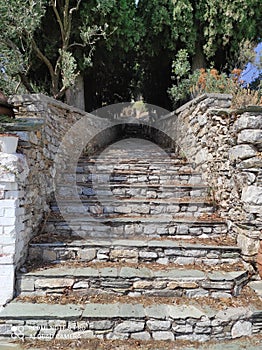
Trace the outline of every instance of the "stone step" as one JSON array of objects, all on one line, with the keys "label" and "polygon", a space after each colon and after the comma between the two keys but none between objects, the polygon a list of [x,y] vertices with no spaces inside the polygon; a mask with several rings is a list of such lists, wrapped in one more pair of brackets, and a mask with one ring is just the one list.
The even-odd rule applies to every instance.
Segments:
[{"label": "stone step", "polygon": [[76,173],[88,173],[90,172],[99,174],[116,172],[117,173],[125,173],[129,174],[131,172],[135,174],[139,174],[150,173],[152,174],[157,173],[161,173],[164,171],[168,173],[174,172],[189,173],[193,173],[195,172],[192,166],[183,164],[174,164],[168,163],[158,164],[150,163],[146,164],[128,163],[122,164],[110,162],[106,163],[100,162],[102,163],[87,163],[77,164]]},{"label": "stone step", "polygon": [[[241,261],[240,252],[242,251],[237,246],[224,244],[218,245],[216,241],[209,240],[208,243],[203,242],[191,243],[185,241],[165,239],[159,240],[148,239],[147,237],[138,237],[135,239],[118,239],[104,240],[100,239],[92,240],[74,240],[71,242],[66,242],[66,237],[46,237],[44,236],[36,238],[42,243],[31,243],[29,247],[29,254],[28,259],[30,262],[53,263],[58,263],[66,261],[98,262],[159,263],[165,264],[174,263],[178,265],[185,265],[189,264],[211,266],[225,264],[230,265]],[[47,242],[51,239],[57,240],[52,243]]]},{"label": "stone step", "polygon": [[107,155],[87,156],[83,157],[82,155],[79,159],[78,162],[80,165],[89,163],[92,164],[99,163],[97,164],[104,163],[114,163],[116,160],[118,164],[142,164],[140,165],[147,164],[145,165],[152,164],[166,164],[166,163],[186,165],[194,166],[194,164],[189,162],[184,158],[179,157],[173,154],[173,155],[168,154],[164,158],[162,154],[158,156],[155,154],[147,154],[145,158],[144,152],[140,155],[125,157],[120,156],[122,155],[113,155],[107,154]]},{"label": "stone step", "polygon": [[86,238],[90,237],[97,238],[110,238],[115,237],[122,238],[126,238],[134,236],[161,237],[174,237],[184,239],[197,238],[209,238],[219,236],[228,232],[227,224],[222,219],[215,219],[205,214],[205,218],[195,217],[191,214],[186,216],[184,214],[180,217],[175,217],[172,215],[159,215],[131,216],[127,214],[119,217],[98,218],[90,217],[86,214],[81,215],[71,214],[66,217],[67,222],[62,221],[61,217],[50,216],[43,229],[43,233],[48,233],[53,232],[59,234],[65,234],[79,236]]},{"label": "stone step", "polygon": [[96,170],[96,167],[78,167],[75,173],[79,175],[92,173],[98,177],[100,175],[105,175],[112,174],[115,176],[135,176],[133,175],[140,176],[155,176],[168,175],[172,176],[179,175],[202,175],[196,171],[189,167],[185,167],[177,169],[176,168],[172,169],[171,167],[158,169],[147,169],[143,168],[136,169],[131,166],[130,169],[117,169],[112,166],[102,168],[102,166]]},{"label": "stone step", "polygon": [[18,273],[16,277],[16,290],[18,294],[41,295],[63,295],[65,289],[76,290],[87,295],[110,293],[119,295],[138,296],[143,295],[163,297],[209,297],[230,297],[239,295],[243,287],[248,281],[248,272],[238,267],[239,271],[213,271],[209,269],[204,270],[196,267],[189,269],[178,267],[165,266],[156,264],[145,266],[130,264],[128,266],[117,263],[113,264],[101,264],[78,265],[72,264],[42,269],[38,269],[27,273]]},{"label": "stone step", "polygon": [[[56,304],[21,302],[14,301],[5,306],[0,312],[0,336],[24,339],[36,338],[44,340],[57,339],[63,340],[86,338],[113,339],[134,339],[139,340],[141,345],[147,340],[157,341],[162,340],[174,341],[185,340],[203,342],[210,340],[220,341],[224,339],[234,339],[260,333],[262,329],[262,311],[251,305],[243,307],[231,307],[222,302],[221,309],[201,304],[195,300],[191,300],[188,304],[179,305],[162,303],[149,304],[143,304],[143,300],[138,303],[134,304],[127,300],[126,302],[110,303],[91,302],[85,305],[81,304]],[[192,349],[199,346],[195,343]]]},{"label": "stone step", "polygon": [[114,196],[117,198],[137,198],[160,199],[174,199],[188,197],[205,197],[210,193],[208,185],[192,185],[188,184],[180,185],[167,185],[153,184],[149,185],[141,184],[132,184],[122,183],[121,185],[116,183],[112,184],[97,184],[90,182],[85,183],[83,182],[77,182],[78,192],[82,197],[91,198],[95,196]]},{"label": "stone step", "polygon": [[58,213],[63,206],[63,212],[67,212],[69,214],[78,213],[83,210],[79,207],[83,205],[86,211],[87,212],[102,217],[110,217],[110,215],[132,214],[139,216],[143,216],[146,214],[151,215],[168,214],[172,214],[174,215],[183,213],[193,213],[191,215],[215,212],[216,209],[209,199],[201,198],[173,198],[172,200],[168,199],[155,199],[137,198],[116,200],[101,196],[99,199],[85,199],[81,198],[81,203],[70,199],[63,200],[62,204],[60,199],[59,208],[58,209],[57,203],[52,202],[50,205],[51,210]]},{"label": "stone step", "polygon": [[195,185],[189,183],[185,180],[186,183],[182,183],[174,182],[170,184],[169,181],[165,183],[140,182],[142,181],[134,182],[129,182],[125,179],[121,177],[116,181],[111,182],[107,179],[96,181],[97,180],[92,181],[84,177],[82,178],[76,183],[74,178],[72,177],[58,187],[56,192],[59,196],[64,197],[72,196],[75,192],[73,184],[77,185],[78,194],[87,198],[94,196],[113,196],[127,198],[135,197],[158,198],[160,199],[171,198],[198,197],[209,196],[211,192],[209,186],[200,183]]},{"label": "stone step", "polygon": [[111,185],[116,184],[133,185],[137,185],[148,186],[154,184],[163,185],[182,184],[180,185],[195,184],[203,184],[203,180],[201,174],[197,173],[187,172],[169,172],[165,171],[157,174],[152,174],[151,172],[145,173],[136,174],[131,172],[129,173],[125,172],[111,173],[110,172],[101,174],[89,173],[76,173],[76,175],[64,173],[64,178],[63,182],[66,184],[75,183],[88,183],[86,184],[94,183],[102,187],[109,184]]}]

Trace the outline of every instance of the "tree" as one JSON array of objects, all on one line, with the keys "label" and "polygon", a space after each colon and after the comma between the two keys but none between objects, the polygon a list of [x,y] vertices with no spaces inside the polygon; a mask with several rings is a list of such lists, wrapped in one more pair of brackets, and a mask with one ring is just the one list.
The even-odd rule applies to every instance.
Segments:
[{"label": "tree", "polygon": [[[84,74],[87,110],[92,110],[100,107],[106,104],[111,104],[126,101],[130,101],[137,93],[136,61],[137,49],[141,35],[141,24],[136,15],[136,0],[118,0],[108,11],[105,15],[97,12],[95,16],[92,16],[91,21],[92,25],[96,24],[102,26],[105,21],[108,25],[108,32],[111,34],[97,42],[92,65],[86,69]],[[83,10],[89,13],[90,2],[88,2]]]},{"label": "tree", "polygon": [[171,83],[171,78],[172,60],[177,49],[177,40],[174,29],[175,25],[173,18],[173,5],[172,0],[139,0],[137,8],[137,15],[140,19],[143,26],[141,32],[141,39],[138,46],[138,52],[137,57],[139,72],[141,79],[140,83],[142,95],[145,97],[145,102],[161,106],[167,109],[171,108],[170,98],[168,98],[167,90]]},{"label": "tree", "polygon": [[220,69],[226,65],[233,66],[235,62],[236,55],[247,40],[257,42],[262,37],[261,18],[261,4],[260,0],[235,0],[237,1],[226,0],[222,2],[217,0],[201,0],[197,1],[191,0],[172,0],[174,6],[173,15],[175,26],[175,35],[178,41],[179,48],[186,49],[192,57],[192,66],[193,70],[204,67],[212,62],[217,69]]},{"label": "tree", "polygon": [[[89,13],[81,12],[82,17],[80,25],[75,20],[79,13],[82,0],[76,0],[30,0],[10,0],[7,4],[4,0],[0,0],[0,13],[1,17],[0,28],[1,36],[0,40],[1,46],[1,73],[3,77],[1,88],[8,93],[15,93],[22,85],[29,92],[40,90],[47,92],[55,98],[62,98],[69,87],[73,85],[79,73],[79,66],[76,60],[80,47],[84,52],[81,66],[86,66],[91,63],[91,57],[97,40],[105,35],[106,24],[102,27],[97,25],[89,26]],[[106,12],[108,7],[112,6],[115,0],[98,0],[94,2],[93,12],[100,11]],[[38,69],[40,74],[36,74]],[[46,72],[49,74],[47,79]]]}]

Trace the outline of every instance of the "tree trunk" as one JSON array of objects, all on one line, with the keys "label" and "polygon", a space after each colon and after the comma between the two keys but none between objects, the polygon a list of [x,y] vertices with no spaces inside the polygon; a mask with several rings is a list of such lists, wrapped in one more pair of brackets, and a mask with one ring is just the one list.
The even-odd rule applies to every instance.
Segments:
[{"label": "tree trunk", "polygon": [[85,110],[85,106],[84,89],[84,80],[82,75],[78,75],[78,77],[76,78],[74,86],[71,86],[73,87],[67,89],[65,94],[66,98],[66,103],[73,106],[83,110]]},{"label": "tree trunk", "polygon": [[203,51],[202,45],[200,40],[196,42],[195,49],[195,54],[192,59],[192,70],[194,71],[201,68],[206,68],[206,64],[205,57]]}]

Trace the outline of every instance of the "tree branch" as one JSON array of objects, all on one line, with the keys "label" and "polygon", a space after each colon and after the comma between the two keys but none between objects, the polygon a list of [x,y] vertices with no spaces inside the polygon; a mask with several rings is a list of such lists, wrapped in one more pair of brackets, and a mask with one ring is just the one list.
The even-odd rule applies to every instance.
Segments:
[{"label": "tree branch", "polygon": [[49,60],[41,51],[37,45],[34,39],[32,37],[32,45],[33,49],[36,53],[38,57],[47,67],[49,71],[51,78],[52,86],[54,90],[55,85],[56,75],[52,64]]},{"label": "tree branch", "polygon": [[80,5],[82,1],[83,0],[78,0],[77,4],[74,8],[70,9],[69,13],[70,13],[71,16],[74,11],[78,11]]},{"label": "tree branch", "polygon": [[53,0],[51,0],[53,10],[55,14],[57,21],[59,25],[62,39],[63,43],[65,38],[65,33],[63,24],[60,16],[56,6],[56,2]]},{"label": "tree branch", "polygon": [[18,73],[18,74],[21,80],[21,82],[25,87],[28,91],[30,93],[34,93],[34,91],[31,84],[27,78],[26,75],[21,72]]},{"label": "tree branch", "polygon": [[68,49],[72,48],[73,47],[81,47],[85,48],[87,46],[85,44],[79,43],[73,42],[75,43],[73,43],[69,45],[68,44]]},{"label": "tree branch", "polygon": [[63,14],[63,23],[65,31],[66,33],[68,28],[68,24],[69,18],[68,20],[69,14],[69,0],[66,0],[65,3]]}]

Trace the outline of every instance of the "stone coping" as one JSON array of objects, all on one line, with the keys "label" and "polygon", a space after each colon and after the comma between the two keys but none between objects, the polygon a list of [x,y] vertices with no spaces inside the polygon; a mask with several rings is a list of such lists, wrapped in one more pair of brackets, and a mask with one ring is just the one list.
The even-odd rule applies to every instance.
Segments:
[{"label": "stone coping", "polygon": [[65,246],[74,247],[115,247],[134,247],[165,248],[170,249],[174,248],[187,249],[222,250],[233,250],[239,252],[242,250],[239,247],[230,245],[221,245],[194,243],[188,243],[184,241],[175,240],[153,240],[151,239],[149,240],[146,238],[142,240],[134,239],[115,239],[95,239],[75,240],[72,242],[66,243],[62,242],[46,243],[31,243],[30,246],[35,247],[33,246],[67,247]]},{"label": "stone coping", "polygon": [[[154,217],[149,215],[143,216],[130,216],[126,215],[126,216],[117,217],[99,218],[99,222],[104,223],[127,223],[125,222],[134,223],[149,223],[147,224],[156,223],[172,223],[191,224],[192,226],[196,226],[203,225],[201,226],[218,225],[224,225],[227,223],[223,219],[219,220],[210,218],[200,219],[197,217],[192,216],[187,218],[177,218],[171,214],[170,216],[164,215],[160,216],[154,215]],[[78,223],[80,219],[82,223],[97,223],[97,219],[93,220],[83,215],[81,217],[78,213],[78,217],[75,215],[72,216],[68,215],[67,218],[71,224]],[[49,218],[48,222],[60,222],[62,225],[61,218]]]},{"label": "stone coping", "polygon": [[11,302],[5,307],[0,312],[0,319],[9,319],[7,318],[16,319],[61,319],[77,319],[81,317],[84,308],[78,305],[69,304],[65,305],[53,304],[54,305],[43,304],[23,303]]},{"label": "stone coping", "polygon": [[208,279],[212,281],[229,281],[238,280],[248,276],[246,271],[208,271],[208,268],[202,269],[189,269],[178,267],[172,268],[168,267],[165,269],[162,268],[158,269],[155,267],[151,268],[147,267],[138,267],[124,266],[114,267],[110,266],[106,267],[97,267],[92,265],[87,267],[71,266],[53,267],[21,274],[17,277],[34,277],[57,278],[71,276],[75,278],[82,277],[93,277],[122,278],[157,279],[155,278],[177,280],[182,279],[191,280]]},{"label": "stone coping", "polygon": [[[112,206],[120,206],[131,203],[135,204],[146,203],[150,204],[150,203],[154,204],[154,203],[167,205],[174,204],[196,204],[194,205],[200,204],[204,204],[213,205],[213,204],[209,198],[201,197],[184,197],[180,198],[180,197],[175,196],[172,198],[173,197],[163,198],[137,198],[139,197],[131,198],[124,198],[119,202],[117,202],[113,199],[107,198],[103,199],[103,205],[106,204],[112,204]],[[81,203],[89,204],[90,206],[101,202],[97,199],[89,198],[87,199],[83,199],[82,198]],[[78,207],[80,205],[78,200],[74,200],[70,201],[70,198],[67,203],[66,200],[62,205],[68,206],[69,204],[71,207],[71,204],[76,202]],[[51,206],[57,203],[53,202]],[[60,203],[59,208],[61,205]]]},{"label": "stone coping", "polygon": [[[197,184],[193,184],[189,183],[185,184],[177,183],[179,184],[155,184],[155,183],[144,185],[146,184],[126,183],[120,183],[122,184],[116,183],[110,183],[110,188],[126,188],[130,187],[130,189],[137,188],[146,188],[147,190],[151,190],[151,188],[155,189],[156,188],[174,189],[175,188],[194,189],[198,189],[209,188],[208,184],[203,183]],[[90,183],[84,182],[77,182],[78,187],[79,186],[84,186],[89,187],[91,182]],[[103,188],[103,184],[99,184],[99,189]],[[109,186],[105,186],[106,189]]]},{"label": "stone coping", "polygon": [[183,319],[192,318],[199,319],[205,316],[209,318],[220,318],[225,321],[226,319],[235,320],[242,316],[260,318],[262,317],[262,311],[254,308],[254,306],[246,307],[230,307],[225,310],[216,310],[209,307],[201,306],[197,306],[196,303],[189,305],[176,305],[164,304],[144,306],[142,304],[122,303],[113,303],[109,304],[93,303],[82,305],[67,304],[63,305],[59,304],[33,303],[23,303],[13,301],[5,306],[0,312],[0,319],[31,319],[72,319],[93,318],[100,319],[104,318],[108,319],[115,318],[136,318],[141,319],[143,318],[166,319],[170,317],[174,319]]},{"label": "stone coping", "polygon": [[45,120],[41,118],[17,118],[11,123],[7,123],[3,124],[7,131],[33,131],[39,129],[45,124]]}]

